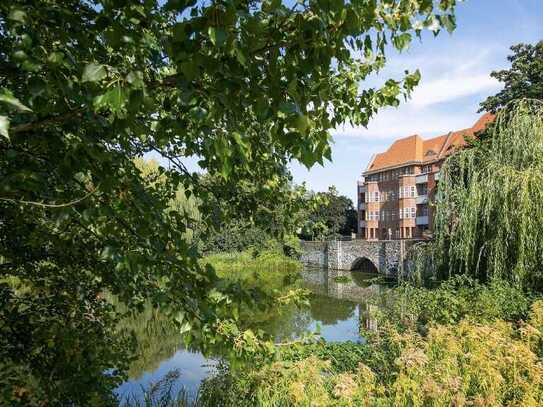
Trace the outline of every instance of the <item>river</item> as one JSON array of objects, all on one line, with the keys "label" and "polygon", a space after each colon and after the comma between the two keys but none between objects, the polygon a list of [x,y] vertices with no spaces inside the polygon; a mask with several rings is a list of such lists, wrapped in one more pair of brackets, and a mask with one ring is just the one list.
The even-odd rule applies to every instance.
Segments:
[{"label": "river", "polygon": [[[365,274],[359,271],[352,272],[311,268],[305,268],[301,271],[299,284],[312,292],[308,308],[292,306],[286,309],[269,311],[264,314],[255,312],[251,321],[247,321],[250,327],[261,329],[270,334],[279,342],[294,339],[304,333],[319,331],[321,336],[327,341],[344,341],[363,342],[364,338],[359,334],[361,324],[368,329],[372,329],[375,322],[369,317],[367,300],[372,296],[377,295],[386,289],[385,285],[377,283],[375,274]],[[133,321],[133,327],[136,331],[141,350],[138,359],[132,363],[129,373],[130,378],[116,389],[117,395],[122,399],[130,398],[141,399],[143,391],[173,372],[177,371],[179,376],[175,381],[174,392],[182,388],[192,397],[196,394],[201,382],[214,371],[214,366],[218,363],[216,359],[204,357],[200,352],[183,349],[181,338],[166,320],[155,310],[150,310],[140,321]]]}]

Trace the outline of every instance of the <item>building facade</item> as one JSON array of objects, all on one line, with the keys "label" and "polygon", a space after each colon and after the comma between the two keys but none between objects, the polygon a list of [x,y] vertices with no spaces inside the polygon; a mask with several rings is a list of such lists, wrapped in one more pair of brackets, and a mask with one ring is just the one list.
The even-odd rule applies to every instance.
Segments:
[{"label": "building facade", "polygon": [[439,180],[440,168],[447,156],[466,144],[466,139],[483,130],[495,117],[490,114],[485,114],[470,128],[453,132],[424,141],[418,134],[397,140],[385,152],[374,155],[358,183],[358,238],[370,240],[382,240],[420,238],[431,236],[433,217],[432,203]]}]

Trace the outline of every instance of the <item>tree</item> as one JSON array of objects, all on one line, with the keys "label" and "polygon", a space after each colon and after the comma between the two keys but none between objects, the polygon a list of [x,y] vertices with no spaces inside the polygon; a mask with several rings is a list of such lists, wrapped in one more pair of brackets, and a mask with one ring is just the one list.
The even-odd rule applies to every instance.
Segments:
[{"label": "tree", "polygon": [[504,83],[504,88],[495,95],[487,98],[481,105],[480,111],[487,111],[495,113],[511,101],[522,98],[529,98],[543,100],[543,40],[534,45],[521,43],[511,47],[513,54],[507,58],[511,63],[511,68],[492,72],[490,76]]},{"label": "tree", "polygon": [[541,290],[543,283],[540,265],[543,261],[543,232],[543,102],[531,100],[517,100],[498,113],[495,124],[489,131],[489,140],[471,148],[461,150],[449,158],[442,167],[440,179],[440,197],[436,207],[435,232],[436,240],[435,253],[438,266],[449,275],[459,273],[467,274],[481,281],[488,281],[494,278],[506,280],[528,290]]},{"label": "tree", "polygon": [[302,228],[301,237],[305,239],[326,239],[335,238],[341,236],[349,236],[357,230],[357,214],[352,201],[347,196],[339,195],[335,186],[331,186],[327,192],[322,192],[314,193],[309,202],[312,200],[311,204],[306,211],[306,221]]},{"label": "tree", "polygon": [[[426,27],[437,33],[441,27],[453,30],[455,0],[387,0],[342,2],[310,1],[295,2],[230,0],[203,2],[176,0],[163,1],[89,0],[15,0],[0,3],[0,305],[0,348],[2,397],[10,404],[105,404],[113,400],[110,391],[125,375],[128,349],[114,330],[122,313],[105,299],[104,292],[113,294],[133,313],[148,302],[163,309],[192,340],[231,341],[237,352],[251,352],[259,343],[236,328],[235,303],[250,297],[221,285],[212,269],[199,266],[197,249],[186,236],[193,222],[190,213],[170,207],[179,190],[197,198],[199,214],[219,213],[223,217],[256,211],[259,203],[276,200],[283,193],[284,168],[292,158],[309,166],[330,157],[330,129],[345,121],[365,125],[378,108],[398,104],[401,96],[408,96],[420,78],[418,72],[408,73],[400,80],[388,79],[380,89],[364,88],[360,83],[384,66],[387,43],[401,51]],[[151,151],[169,162],[168,168],[159,167],[161,182],[149,184],[133,160]],[[202,170],[221,179],[221,189],[211,188],[185,166],[184,157],[197,156]],[[251,196],[238,197],[239,185],[253,185]]]}]

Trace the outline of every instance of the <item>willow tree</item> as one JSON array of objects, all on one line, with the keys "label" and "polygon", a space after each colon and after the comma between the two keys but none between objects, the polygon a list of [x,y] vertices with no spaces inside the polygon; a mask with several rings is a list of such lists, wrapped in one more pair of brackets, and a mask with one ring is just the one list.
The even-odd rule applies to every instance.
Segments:
[{"label": "willow tree", "polygon": [[473,147],[461,150],[449,158],[442,167],[439,184],[439,195],[435,222],[436,250],[439,260],[449,274],[464,273],[481,280],[496,278],[506,279],[527,288],[543,289],[543,103],[533,100],[521,100],[510,104],[497,115],[495,123],[489,130],[489,138]]},{"label": "willow tree", "polygon": [[[366,87],[364,80],[384,67],[386,50],[402,50],[425,29],[436,34],[441,29],[453,30],[455,0],[308,0],[283,2],[279,0],[174,0],[164,1],[142,0],[13,0],[0,2],[0,260],[0,382],[1,394],[28,405],[32,396],[42,404],[79,405],[97,399],[102,406],[110,388],[124,376],[126,356],[114,336],[116,310],[102,298],[107,290],[132,310],[142,308],[147,301],[168,310],[182,331],[189,331],[193,340],[207,338],[206,344],[231,339],[237,352],[250,351],[255,336],[236,329],[236,302],[244,293],[229,294],[210,268],[202,269],[186,232],[193,223],[188,212],[170,208],[180,185],[196,197],[204,222],[208,213],[251,213],[270,202],[290,199],[283,192],[289,174],[284,171],[289,161],[297,160],[308,166],[330,157],[330,129],[346,121],[363,126],[380,107],[395,105],[419,82],[418,71],[385,80],[380,88]],[[160,169],[164,181],[148,186],[133,159],[151,152],[169,163]],[[210,188],[187,165],[187,157],[196,157],[202,170],[221,179],[220,188]],[[251,185],[251,194],[240,194],[240,185]]]}]

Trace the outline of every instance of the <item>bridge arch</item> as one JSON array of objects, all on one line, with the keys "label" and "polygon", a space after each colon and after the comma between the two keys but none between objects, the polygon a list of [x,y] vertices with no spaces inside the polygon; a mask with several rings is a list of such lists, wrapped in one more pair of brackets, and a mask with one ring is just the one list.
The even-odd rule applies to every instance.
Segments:
[{"label": "bridge arch", "polygon": [[366,273],[372,273],[377,274],[379,271],[379,267],[372,260],[367,257],[363,256],[364,257],[359,257],[354,260],[351,265],[350,270],[353,271],[358,271]]}]

